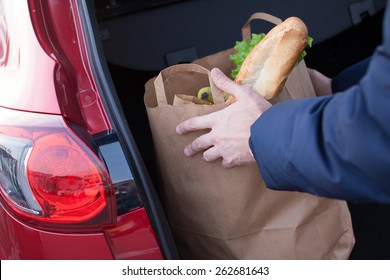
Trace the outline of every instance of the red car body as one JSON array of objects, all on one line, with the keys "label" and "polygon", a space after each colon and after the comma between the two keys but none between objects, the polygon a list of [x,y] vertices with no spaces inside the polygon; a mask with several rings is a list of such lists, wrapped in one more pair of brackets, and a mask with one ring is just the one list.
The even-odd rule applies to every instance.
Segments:
[{"label": "red car body", "polygon": [[128,128],[121,115],[121,109],[116,102],[114,90],[104,74],[104,66],[99,59],[99,48],[86,2],[75,0],[48,1],[32,0],[26,1],[0,0],[0,259],[165,259],[178,258],[161,207]]}]

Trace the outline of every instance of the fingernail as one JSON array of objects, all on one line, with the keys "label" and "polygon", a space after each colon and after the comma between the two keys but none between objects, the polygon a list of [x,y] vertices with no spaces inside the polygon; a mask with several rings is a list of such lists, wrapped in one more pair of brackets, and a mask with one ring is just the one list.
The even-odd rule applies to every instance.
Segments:
[{"label": "fingernail", "polygon": [[188,158],[190,156],[190,152],[187,146],[186,148],[185,146],[184,153]]},{"label": "fingernail", "polygon": [[220,76],[222,72],[221,71],[221,70],[217,68],[213,68],[211,71],[211,75],[215,77],[216,77]]}]

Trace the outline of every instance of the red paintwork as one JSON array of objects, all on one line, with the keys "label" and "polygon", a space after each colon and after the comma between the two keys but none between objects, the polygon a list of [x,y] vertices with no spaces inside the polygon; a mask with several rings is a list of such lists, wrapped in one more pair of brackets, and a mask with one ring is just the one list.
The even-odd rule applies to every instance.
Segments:
[{"label": "red paintwork", "polygon": [[63,116],[75,123],[84,127],[92,134],[94,134],[112,129],[99,96],[91,69],[80,18],[76,0],[58,1],[46,1],[30,0],[28,2],[30,6],[32,24],[35,28],[36,35],[44,51],[58,62],[53,72],[59,103]]},{"label": "red paintwork", "polygon": [[25,1],[1,1],[3,13],[1,22],[3,26],[1,30],[3,39],[0,47],[5,55],[0,63],[0,105],[5,107],[23,110],[55,114],[59,114],[60,112],[52,77],[55,64],[55,61],[46,54],[41,48],[32,28],[28,8]]},{"label": "red paintwork", "polygon": [[89,234],[63,234],[47,232],[30,227],[20,222],[15,219],[0,206],[0,259],[23,259],[27,260],[36,259],[52,259],[56,260],[73,259],[91,259],[95,260],[102,259],[106,260],[113,259],[111,252],[103,233]]},{"label": "red paintwork", "polygon": [[[141,208],[131,213],[118,217],[117,226],[114,228],[106,231],[107,239],[110,245],[110,247],[116,259],[128,260],[147,259],[159,260],[163,258],[149,221],[147,214],[144,208]],[[130,235],[132,239],[128,239]]]},{"label": "red paintwork", "polygon": [[27,260],[36,259],[69,260],[88,259],[93,260],[130,259],[163,259],[149,222],[145,209],[141,208],[118,218],[118,223],[116,227],[107,231],[105,236],[104,232],[89,234],[61,234],[48,232],[32,228],[20,222],[15,219],[0,206],[0,259],[23,259]]}]

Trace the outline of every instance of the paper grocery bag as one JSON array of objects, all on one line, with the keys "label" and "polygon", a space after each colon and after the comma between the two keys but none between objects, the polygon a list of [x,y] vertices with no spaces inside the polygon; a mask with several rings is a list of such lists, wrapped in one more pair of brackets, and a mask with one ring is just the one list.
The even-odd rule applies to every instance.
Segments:
[{"label": "paper grocery bag", "polygon": [[210,84],[209,71],[197,64],[183,64],[169,67],[161,71],[159,75],[146,83],[144,100],[153,137],[156,159],[162,185],[162,201],[169,224],[181,258],[186,259],[347,259],[353,247],[354,239],[349,210],[344,201],[321,198],[304,193],[273,191],[266,187],[256,164],[241,166],[230,169],[223,169],[219,160],[207,164],[199,154],[189,158],[183,154],[184,147],[206,131],[195,132],[184,135],[176,135],[175,128],[179,123],[191,117],[205,114],[225,108],[222,93],[211,84],[216,103],[212,105],[195,104],[186,100],[177,102],[183,94],[195,96],[199,89]]}]

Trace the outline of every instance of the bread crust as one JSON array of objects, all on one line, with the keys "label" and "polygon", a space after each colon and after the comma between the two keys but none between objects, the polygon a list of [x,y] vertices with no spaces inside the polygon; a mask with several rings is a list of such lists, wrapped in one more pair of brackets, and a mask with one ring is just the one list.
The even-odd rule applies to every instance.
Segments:
[{"label": "bread crust", "polygon": [[266,99],[270,99],[275,97],[280,93],[283,88],[288,76],[294,67],[301,53],[307,45],[308,31],[306,26],[303,21],[296,17],[289,17],[286,20],[272,28],[262,40],[253,48],[244,61],[235,79],[237,83],[251,87],[255,91]]}]

